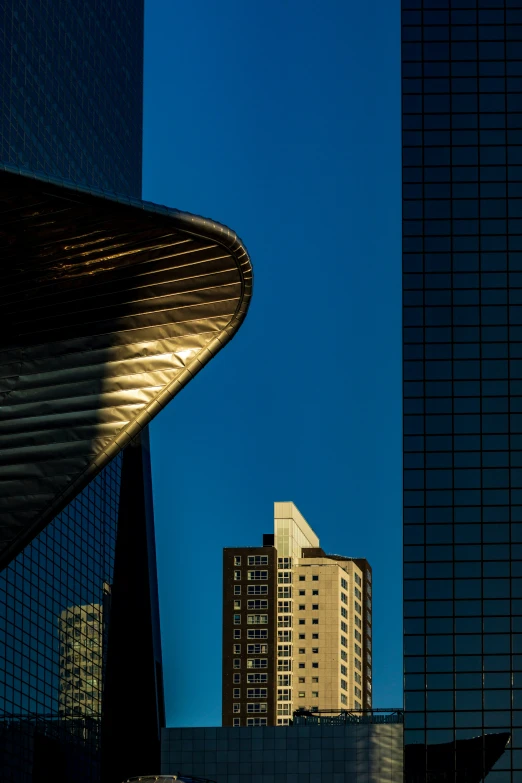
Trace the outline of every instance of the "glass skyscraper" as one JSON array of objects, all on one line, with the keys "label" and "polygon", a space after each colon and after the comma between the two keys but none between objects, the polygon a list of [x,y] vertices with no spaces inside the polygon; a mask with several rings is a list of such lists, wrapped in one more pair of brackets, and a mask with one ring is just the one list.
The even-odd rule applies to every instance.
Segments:
[{"label": "glass skyscraper", "polygon": [[[106,467],[0,574],[0,780],[22,782],[51,780],[56,783],[116,783],[138,770],[159,768],[159,732],[163,722],[162,680],[149,454],[146,432]],[[2,0],[0,7],[1,62],[0,67],[0,162],[137,198],[141,197],[143,30],[143,0]]]},{"label": "glass skyscraper", "polygon": [[141,197],[144,0],[100,0],[96,2],[72,0],[3,0],[0,4],[0,98],[1,104],[0,161],[34,171],[65,178],[81,184],[115,193]]},{"label": "glass skyscraper", "polygon": [[[522,0],[402,0],[403,151],[404,501],[405,743],[417,748],[406,755],[407,780],[482,780],[492,763],[491,747],[506,746],[487,778],[488,783],[516,783],[522,776]],[[470,774],[466,748],[473,747],[475,770]]]}]

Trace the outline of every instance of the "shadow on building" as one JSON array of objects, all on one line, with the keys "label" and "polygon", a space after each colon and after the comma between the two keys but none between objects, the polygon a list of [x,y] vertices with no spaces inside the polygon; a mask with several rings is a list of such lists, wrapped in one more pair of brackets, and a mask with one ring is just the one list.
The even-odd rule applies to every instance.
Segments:
[{"label": "shadow on building", "polygon": [[405,783],[475,783],[480,783],[489,773],[506,749],[510,741],[510,733],[503,732],[438,744],[410,744],[405,746]]}]

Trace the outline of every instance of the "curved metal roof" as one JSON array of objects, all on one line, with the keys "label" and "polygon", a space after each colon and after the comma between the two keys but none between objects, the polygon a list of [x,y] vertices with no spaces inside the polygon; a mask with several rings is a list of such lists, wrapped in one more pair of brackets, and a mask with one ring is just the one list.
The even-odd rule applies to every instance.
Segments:
[{"label": "curved metal roof", "polygon": [[221,224],[179,211],[65,185],[60,181],[35,177],[1,166],[0,179],[0,568],[4,566],[143,428],[234,335],[246,315],[252,292],[252,269],[248,253],[236,234]]}]

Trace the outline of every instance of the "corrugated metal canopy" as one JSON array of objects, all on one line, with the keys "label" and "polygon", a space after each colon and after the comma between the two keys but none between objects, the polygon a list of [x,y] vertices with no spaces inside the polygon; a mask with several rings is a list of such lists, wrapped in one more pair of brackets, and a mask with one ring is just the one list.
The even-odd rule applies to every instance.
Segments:
[{"label": "corrugated metal canopy", "polygon": [[1,568],[100,471],[233,336],[245,317],[252,291],[252,269],[246,249],[234,233],[220,224],[174,210],[66,186],[57,180],[40,179],[0,167],[0,564]]}]

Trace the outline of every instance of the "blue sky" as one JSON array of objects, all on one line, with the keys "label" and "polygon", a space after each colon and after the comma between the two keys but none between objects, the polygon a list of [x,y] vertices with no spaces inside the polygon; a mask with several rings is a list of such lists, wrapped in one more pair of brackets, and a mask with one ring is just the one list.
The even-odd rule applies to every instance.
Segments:
[{"label": "blue sky", "polygon": [[224,546],[260,544],[262,532],[271,532],[274,500],[293,500],[330,552],[369,558],[374,572],[374,706],[402,705],[400,294],[400,4],[386,0],[146,0],[144,112],[144,199],[214,218],[236,230],[247,246],[254,265],[254,296],[248,316],[238,335],[154,421],[151,430],[167,726],[220,725],[221,716],[221,551]]}]

